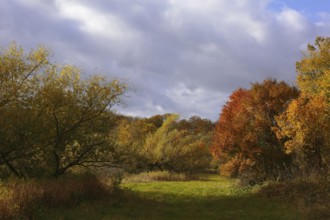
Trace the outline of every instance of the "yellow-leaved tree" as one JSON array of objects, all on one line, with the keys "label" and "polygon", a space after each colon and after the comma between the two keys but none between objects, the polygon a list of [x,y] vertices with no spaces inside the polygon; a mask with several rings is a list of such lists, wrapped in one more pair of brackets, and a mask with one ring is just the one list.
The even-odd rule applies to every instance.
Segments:
[{"label": "yellow-leaved tree", "polygon": [[69,65],[63,66],[58,64],[54,64],[49,61],[49,51],[42,47],[27,53],[22,48],[13,43],[8,49],[0,51],[0,125],[0,171],[3,176],[15,175],[21,177],[48,175],[58,176],[76,166],[100,165],[102,163],[110,163],[109,158],[111,140],[107,136],[112,127],[113,115],[110,108],[119,102],[122,95],[127,89],[127,85],[120,80],[94,75],[87,79],[81,79],[82,72],[79,68]]},{"label": "yellow-leaved tree", "polygon": [[149,170],[159,169],[160,170],[167,170],[179,172],[196,172],[208,168],[211,160],[211,156],[209,149],[211,137],[211,133],[206,134],[200,133],[193,134],[186,131],[177,129],[177,122],[179,115],[168,115],[160,127],[155,132],[148,135],[145,142],[143,152],[147,162],[147,166]]},{"label": "yellow-leaved tree", "polygon": [[297,83],[301,93],[299,97],[290,103],[287,110],[282,114],[276,118],[278,125],[275,129],[278,137],[286,140],[285,146],[287,153],[292,155],[295,159],[299,171],[306,177],[314,176],[319,177],[326,177],[328,173],[328,165],[330,162],[330,38],[317,37],[314,45],[308,45],[308,49],[302,60],[296,64],[297,74]]},{"label": "yellow-leaved tree", "polygon": [[126,117],[119,120],[118,124],[115,128],[110,134],[115,140],[115,148],[114,153],[116,158],[118,162],[126,171],[133,172],[144,170],[147,162],[144,155],[143,150],[145,141],[148,135],[154,133],[157,129],[154,124],[149,122],[146,118],[138,118]]}]

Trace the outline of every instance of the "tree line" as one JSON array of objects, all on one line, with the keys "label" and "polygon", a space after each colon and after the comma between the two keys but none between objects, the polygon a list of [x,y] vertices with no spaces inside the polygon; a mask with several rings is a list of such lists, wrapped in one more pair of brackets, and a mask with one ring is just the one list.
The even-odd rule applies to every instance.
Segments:
[{"label": "tree line", "polygon": [[205,168],[211,157],[209,150],[214,124],[210,121],[195,116],[188,120],[179,120],[178,116],[169,114],[154,116],[150,118],[134,118],[115,114],[111,107],[120,103],[122,97],[128,89],[128,85],[122,80],[110,78],[95,74],[88,78],[84,75],[82,70],[74,66],[68,65],[62,65],[51,62],[49,50],[42,47],[27,52],[21,47],[13,43],[6,49],[1,50],[0,57],[0,178],[6,178],[12,176],[22,178],[59,176],[67,172],[79,169],[95,167],[121,167],[128,171],[133,172],[156,169],[167,169],[175,171],[190,171]]},{"label": "tree line", "polygon": [[156,115],[148,118],[130,117],[114,113],[112,106],[119,104],[128,89],[128,85],[123,80],[97,75],[86,77],[81,69],[70,65],[60,65],[51,61],[49,50],[42,47],[27,52],[15,43],[0,52],[0,179],[15,176],[21,178],[60,176],[65,173],[100,167],[119,167],[129,172],[138,172],[152,170],[167,170],[175,172],[198,172],[219,164],[221,175],[253,179],[263,181],[268,179],[277,180],[292,178],[300,176],[320,179],[328,176],[330,129],[329,110],[330,72],[330,38],[318,37],[313,45],[308,45],[308,49],[301,61],[297,62],[297,87],[271,78],[251,84],[249,89],[239,88],[233,92],[224,106],[216,123],[194,116],[188,119],[180,119],[178,115],[172,114]]}]

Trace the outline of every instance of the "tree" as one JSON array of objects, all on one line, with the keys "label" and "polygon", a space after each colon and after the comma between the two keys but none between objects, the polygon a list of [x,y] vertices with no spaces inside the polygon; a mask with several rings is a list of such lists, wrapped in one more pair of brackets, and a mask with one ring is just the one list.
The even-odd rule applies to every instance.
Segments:
[{"label": "tree", "polygon": [[167,117],[171,115],[169,114],[165,114],[161,115],[155,115],[151,117],[146,119],[148,123],[149,123],[153,124],[156,128],[160,128]]},{"label": "tree", "polygon": [[94,76],[87,80],[81,80],[79,76],[79,69],[69,66],[65,66],[58,71],[54,69],[42,81],[43,86],[40,92],[36,97],[36,102],[44,107],[44,120],[47,124],[49,142],[44,147],[50,154],[55,170],[53,175],[60,175],[73,166],[84,166],[90,163],[98,163],[102,162],[102,156],[105,152],[109,143],[107,140],[107,134],[111,126],[111,120],[108,110],[119,101],[119,98],[125,90],[125,85],[117,80],[108,80],[104,77]]},{"label": "tree", "polygon": [[325,170],[329,161],[329,132],[330,128],[329,117],[329,113],[323,97],[317,97],[309,98],[311,97],[300,96],[299,98],[291,102],[286,111],[276,118],[279,127],[273,128],[277,133],[278,138],[285,140],[285,147],[286,153],[294,157],[298,171],[296,174],[303,174],[304,177],[308,177],[312,174],[318,174],[325,176]]},{"label": "tree", "polygon": [[211,121],[207,119],[203,119],[198,116],[193,116],[188,119],[189,120],[184,119],[177,122],[177,126],[176,126],[178,130],[183,130],[187,132],[196,134],[201,133],[206,133],[213,132],[214,128],[214,123]]},{"label": "tree", "polygon": [[[137,118],[125,117],[120,120],[118,124],[111,133],[115,140],[116,147],[114,152],[118,161],[124,169],[130,172],[138,172],[157,169],[181,172],[195,172],[199,170],[209,168],[211,157],[209,150],[213,130],[210,128],[214,125],[207,120],[196,117],[193,122],[197,121],[199,123],[186,122],[190,125],[186,128],[181,126],[181,122],[186,120],[178,121],[178,115],[164,114],[166,115],[156,115],[149,118]],[[206,128],[202,126],[207,125]]]},{"label": "tree", "polygon": [[330,69],[330,38],[317,37],[314,45],[309,44],[307,52],[304,56],[301,61],[296,63],[297,77],[297,83],[300,90],[302,94],[310,96],[321,96],[325,98],[328,106],[330,105]]},{"label": "tree", "polygon": [[23,158],[29,158],[33,153],[33,149],[30,142],[40,138],[39,133],[43,131],[35,125],[35,120],[39,115],[38,109],[31,109],[30,103],[34,96],[37,90],[38,81],[38,77],[48,65],[49,52],[45,48],[41,47],[26,54],[21,46],[20,48],[16,43],[12,43],[7,49],[1,50],[0,55],[0,143],[0,163],[2,174],[6,176],[10,173],[20,176],[22,175],[16,166],[17,161]]},{"label": "tree", "polygon": [[9,104],[15,102],[24,102],[29,98],[29,94],[33,92],[37,81],[36,76],[40,74],[48,64],[49,51],[42,46],[35,50],[31,50],[31,52],[27,54],[24,53],[24,49],[20,47],[15,43],[12,43],[8,48],[0,51],[0,109]]},{"label": "tree", "polygon": [[290,159],[285,153],[283,143],[277,139],[275,133],[272,128],[276,123],[275,116],[283,112],[290,101],[298,95],[298,91],[294,88],[283,82],[278,82],[272,79],[267,79],[260,83],[253,83],[250,90],[239,89],[234,92],[223,109],[216,127],[213,149],[213,154],[221,160],[222,166],[222,172],[231,176],[236,176],[248,172],[252,172],[262,179],[267,178],[277,179],[281,173],[289,167]]},{"label": "tree", "polygon": [[330,161],[330,38],[317,37],[314,45],[308,45],[308,49],[301,61],[296,64],[297,74],[297,81],[301,94],[296,100],[292,101],[285,112],[276,118],[278,126],[274,128],[279,138],[285,141],[286,152],[294,157],[299,171],[304,177],[316,174],[320,177],[326,177],[328,172],[328,165]]},{"label": "tree", "polygon": [[222,175],[236,177],[238,176],[241,165],[244,159],[243,152],[241,151],[241,147],[243,144],[242,138],[244,134],[244,128],[247,121],[245,118],[246,114],[244,107],[244,102],[248,99],[250,95],[248,90],[242,89],[240,88],[233,92],[229,98],[229,99],[222,109],[219,120],[216,124],[213,141],[212,150],[212,155],[217,159],[219,159],[221,164],[220,171]]},{"label": "tree", "polygon": [[250,124],[251,128],[251,133],[252,141],[249,143],[256,148],[258,153],[254,154],[255,166],[259,174],[261,174],[267,178],[272,177],[270,178],[277,179],[284,172],[290,172],[291,161],[291,157],[285,154],[283,142],[277,139],[275,132],[271,129],[276,125],[275,117],[285,111],[289,102],[298,96],[298,92],[296,88],[290,86],[283,82],[278,82],[275,80],[268,79],[261,83],[256,83],[252,84],[251,92],[252,96],[251,102],[247,106],[249,113],[252,119]]},{"label": "tree", "polygon": [[122,165],[124,169],[130,172],[137,172],[146,169],[146,159],[143,150],[144,146],[147,136],[155,132],[157,128],[154,123],[150,122],[149,119],[141,118],[137,118],[125,117],[120,120],[116,127],[112,130],[110,135],[112,135],[115,142],[115,147],[114,151],[116,160],[118,161],[117,163]]},{"label": "tree", "polygon": [[176,128],[178,116],[176,115],[169,115],[165,120],[160,128],[154,133],[149,134],[146,139],[144,147],[144,153],[145,157],[148,162],[148,169],[154,169],[167,170],[179,172],[195,172],[202,169],[208,168],[211,158],[210,159],[209,147],[211,136],[203,134],[190,134],[184,131],[180,131]]},{"label": "tree", "polygon": [[1,54],[2,67],[1,72],[1,84],[6,86],[1,87],[3,94],[12,94],[1,96],[0,121],[5,125],[1,129],[0,137],[2,141],[0,145],[0,166],[4,172],[11,172],[18,176],[28,176],[41,175],[46,173],[58,176],[75,166],[87,166],[103,162],[103,155],[110,149],[107,134],[111,127],[112,115],[110,111],[111,107],[119,102],[122,95],[126,90],[127,86],[119,80],[110,80],[100,76],[93,76],[85,80],[80,79],[81,69],[71,66],[62,66],[58,64],[51,64],[47,59],[48,51],[41,48],[26,55],[23,49],[14,45],[8,50]]}]

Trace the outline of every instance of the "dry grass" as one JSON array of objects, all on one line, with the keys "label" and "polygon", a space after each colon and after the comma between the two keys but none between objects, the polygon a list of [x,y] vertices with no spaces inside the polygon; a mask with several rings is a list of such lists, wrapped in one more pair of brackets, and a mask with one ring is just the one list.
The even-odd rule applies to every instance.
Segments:
[{"label": "dry grass", "polygon": [[123,182],[144,182],[163,181],[187,181],[194,180],[198,179],[198,177],[193,175],[190,175],[182,173],[175,173],[167,171],[152,171],[150,172],[143,172],[138,174],[126,176],[123,180]]},{"label": "dry grass", "polygon": [[111,194],[113,189],[97,178],[97,177],[89,175],[83,176],[76,176],[38,181],[34,180],[29,180],[24,182],[14,181],[10,181],[4,184],[2,187],[4,189],[0,196],[0,219],[23,219],[27,218],[30,219],[44,208],[67,207],[73,206],[85,200],[90,200],[102,198]]}]

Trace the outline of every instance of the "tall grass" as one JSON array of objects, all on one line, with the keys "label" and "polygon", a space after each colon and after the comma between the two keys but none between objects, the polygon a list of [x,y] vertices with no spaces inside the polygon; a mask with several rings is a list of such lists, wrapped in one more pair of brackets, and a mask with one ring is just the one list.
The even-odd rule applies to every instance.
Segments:
[{"label": "tall grass", "polygon": [[22,182],[23,181],[12,180],[2,184],[2,190],[0,196],[0,219],[23,219],[27,218],[30,219],[45,208],[66,207],[71,207],[85,200],[90,200],[103,198],[110,195],[114,189],[96,176],[88,175],[82,176],[73,176],[54,179],[42,180],[30,180]]}]

